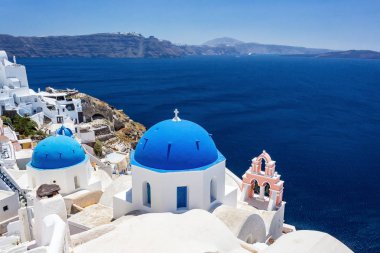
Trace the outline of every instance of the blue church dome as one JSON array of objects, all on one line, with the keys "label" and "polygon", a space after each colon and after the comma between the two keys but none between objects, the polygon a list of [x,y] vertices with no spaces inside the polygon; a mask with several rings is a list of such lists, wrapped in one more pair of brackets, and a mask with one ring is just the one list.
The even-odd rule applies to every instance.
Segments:
[{"label": "blue church dome", "polygon": [[33,167],[37,169],[58,169],[75,165],[80,163],[86,160],[86,156],[84,151],[80,144],[73,138],[61,135],[51,136],[45,139],[38,143],[34,150],[30,164]]},{"label": "blue church dome", "polygon": [[61,135],[71,137],[73,136],[73,133],[71,129],[67,128],[63,125],[58,129],[56,130],[56,134],[59,135]]},{"label": "blue church dome", "polygon": [[198,169],[207,167],[220,160],[224,160],[224,158],[218,151],[215,144],[210,135],[206,130],[199,125],[193,122],[185,120],[181,120],[166,120],[158,123],[150,128],[141,138],[132,157],[132,164],[156,170],[165,170],[165,171]]}]

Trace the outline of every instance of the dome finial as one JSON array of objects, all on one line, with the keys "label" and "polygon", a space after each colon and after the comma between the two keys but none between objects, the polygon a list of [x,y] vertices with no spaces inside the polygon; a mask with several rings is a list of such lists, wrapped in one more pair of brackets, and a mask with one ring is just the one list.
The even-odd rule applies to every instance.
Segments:
[{"label": "dome finial", "polygon": [[177,121],[177,122],[182,120],[178,117],[179,111],[177,108],[174,110],[174,115],[175,115],[173,119],[173,121]]}]

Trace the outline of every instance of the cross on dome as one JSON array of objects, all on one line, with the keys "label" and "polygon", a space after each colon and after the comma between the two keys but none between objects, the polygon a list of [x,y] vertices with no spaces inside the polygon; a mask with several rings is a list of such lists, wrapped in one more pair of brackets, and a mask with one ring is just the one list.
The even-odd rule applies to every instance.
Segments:
[{"label": "cross on dome", "polygon": [[175,115],[173,119],[173,121],[178,121],[176,122],[180,121],[181,121],[181,120],[178,115],[179,114],[179,110],[176,108],[174,111],[174,115]]}]

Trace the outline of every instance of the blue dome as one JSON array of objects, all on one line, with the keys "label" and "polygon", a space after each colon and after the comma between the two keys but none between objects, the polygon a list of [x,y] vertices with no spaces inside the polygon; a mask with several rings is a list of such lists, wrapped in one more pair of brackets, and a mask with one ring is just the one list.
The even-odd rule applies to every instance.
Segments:
[{"label": "blue dome", "polygon": [[73,135],[73,131],[72,133],[71,129],[67,128],[63,125],[58,129],[56,130],[56,134],[58,135],[62,135],[70,137],[74,136]]},{"label": "blue dome", "polygon": [[213,140],[207,131],[199,125],[190,121],[184,120],[179,121],[169,120],[165,120],[151,127],[141,138],[132,157],[132,163],[153,169],[162,170],[186,170],[195,169],[210,165],[217,161],[220,157],[224,158],[218,151]]},{"label": "blue dome", "polygon": [[59,135],[55,136],[51,136],[45,139],[38,143],[34,150],[30,164],[33,167],[37,169],[57,169],[72,166],[83,162],[86,158],[84,151],[80,144],[74,139],[70,137]]}]

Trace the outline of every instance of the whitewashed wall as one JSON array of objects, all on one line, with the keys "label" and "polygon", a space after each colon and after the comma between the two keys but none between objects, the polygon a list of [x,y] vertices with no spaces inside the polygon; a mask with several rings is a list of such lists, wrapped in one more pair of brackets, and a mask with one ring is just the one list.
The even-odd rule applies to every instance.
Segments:
[{"label": "whitewashed wall", "polygon": [[[19,204],[18,195],[14,192],[12,192],[12,195],[5,197],[3,197],[0,201],[0,223],[2,222],[18,215]],[[7,209],[5,212],[4,208],[7,207]]]},{"label": "whitewashed wall", "polygon": [[7,78],[15,78],[19,79],[21,83],[21,87],[28,87],[28,83],[25,66],[17,64],[18,65],[13,65],[13,64],[11,65],[6,65],[5,67],[5,71]]},{"label": "whitewashed wall", "polygon": [[[114,195],[114,219],[128,212],[135,210],[143,210],[149,212],[172,212],[176,213],[183,212],[190,209],[198,209],[209,210],[212,204],[218,202],[223,203],[225,199],[225,160],[205,170],[170,172],[162,173],[143,168],[132,165],[132,188]],[[188,209],[177,209],[177,187],[187,186],[187,197]],[[151,196],[151,206],[144,205],[144,195],[146,181],[150,184]],[[213,178],[215,185],[215,199],[211,204],[211,181]],[[127,198],[131,199],[128,202]]]},{"label": "whitewashed wall", "polygon": [[[61,189],[60,194],[68,194],[73,192],[79,189],[85,189],[89,188],[89,181],[91,174],[92,167],[88,158],[83,162],[74,166],[58,169],[51,169],[39,170],[32,167],[28,164],[27,166],[28,182],[29,187],[32,188],[38,187],[43,184],[52,184],[54,183],[60,186]],[[80,187],[76,189],[74,181],[75,175],[78,179],[78,183]]]}]

